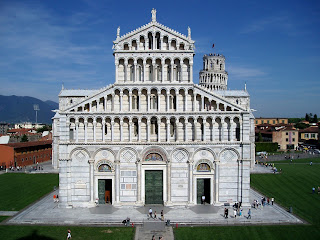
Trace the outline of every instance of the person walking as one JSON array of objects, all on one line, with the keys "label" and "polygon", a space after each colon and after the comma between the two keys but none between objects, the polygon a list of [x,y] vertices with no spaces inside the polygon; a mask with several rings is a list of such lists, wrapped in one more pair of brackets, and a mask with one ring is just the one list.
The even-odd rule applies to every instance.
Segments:
[{"label": "person walking", "polygon": [[67,236],[67,240],[72,238],[71,234],[71,230],[69,229],[68,228]]},{"label": "person walking", "polygon": [[274,198],[271,198],[271,202],[273,206],[274,200]]},{"label": "person walking", "polygon": [[164,213],[162,209],[161,212],[161,220],[164,221]]},{"label": "person walking", "polygon": [[152,217],[152,208],[149,209],[149,215],[151,219]]},{"label": "person walking", "polygon": [[248,211],[248,215],[247,219],[249,219],[250,218],[251,220],[251,211],[250,207]]},{"label": "person walking", "polygon": [[236,218],[237,214],[237,212],[238,211],[234,210],[234,218]]},{"label": "person walking", "polygon": [[226,212],[226,218],[228,218],[228,211],[229,211],[227,207]]},{"label": "person walking", "polygon": [[205,204],[205,195],[202,195],[202,204],[206,205]]},{"label": "person walking", "polygon": [[154,215],[154,219],[157,219],[157,214],[155,210]]}]

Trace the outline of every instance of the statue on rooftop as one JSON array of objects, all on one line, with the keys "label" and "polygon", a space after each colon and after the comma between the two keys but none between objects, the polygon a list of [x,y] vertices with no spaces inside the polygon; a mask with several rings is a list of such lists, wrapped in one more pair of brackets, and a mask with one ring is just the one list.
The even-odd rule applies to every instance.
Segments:
[{"label": "statue on rooftop", "polygon": [[121,37],[120,36],[120,25],[117,29],[117,38]]},{"label": "statue on rooftop", "polygon": [[153,8],[151,12],[152,14],[152,22],[156,22],[156,9]]}]

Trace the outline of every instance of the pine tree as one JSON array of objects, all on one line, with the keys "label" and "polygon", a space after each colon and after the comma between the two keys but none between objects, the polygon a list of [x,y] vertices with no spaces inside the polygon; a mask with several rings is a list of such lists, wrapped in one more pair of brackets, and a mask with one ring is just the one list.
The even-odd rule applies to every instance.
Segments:
[{"label": "pine tree", "polygon": [[313,122],[316,123],[318,122],[317,114],[314,114],[313,118]]},{"label": "pine tree", "polygon": [[306,113],[305,120],[309,122],[310,120],[309,115],[310,114]]}]

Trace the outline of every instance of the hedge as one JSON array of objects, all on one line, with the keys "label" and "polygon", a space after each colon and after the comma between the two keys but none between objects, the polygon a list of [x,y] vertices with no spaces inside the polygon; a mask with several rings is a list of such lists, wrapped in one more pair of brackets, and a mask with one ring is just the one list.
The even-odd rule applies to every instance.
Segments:
[{"label": "hedge", "polygon": [[277,142],[273,143],[269,142],[257,142],[255,143],[256,147],[255,148],[256,152],[266,151],[267,152],[276,152],[278,148],[278,144]]}]

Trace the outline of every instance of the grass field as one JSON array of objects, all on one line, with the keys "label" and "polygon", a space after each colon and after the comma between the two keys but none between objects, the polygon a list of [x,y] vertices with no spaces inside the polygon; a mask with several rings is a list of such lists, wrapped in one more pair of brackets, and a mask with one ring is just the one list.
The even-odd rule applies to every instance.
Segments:
[{"label": "grass field", "polygon": [[70,229],[71,230],[72,238],[74,240],[106,240],[110,239],[115,240],[132,240],[134,235],[134,228],[98,227],[77,227],[55,226],[14,226],[0,225],[0,238],[6,240],[15,240],[19,239],[28,240],[55,240],[66,239],[67,235],[67,230]]},{"label": "grass field", "polygon": [[48,193],[52,191],[54,186],[58,186],[59,178],[58,174],[36,174],[14,173],[6,173],[0,175],[0,181],[1,185],[0,192],[0,211],[17,211],[22,209],[40,198]]},{"label": "grass field", "polygon": [[276,202],[287,208],[293,206],[293,212],[308,221],[312,225],[266,226],[249,226],[205,227],[182,228],[174,229],[175,237],[176,240],[185,239],[191,239],[195,240],[202,239],[279,239],[320,239],[320,194],[312,194],[312,186],[316,187],[320,186],[320,164],[315,164],[311,166],[308,164],[311,160],[313,163],[320,162],[319,158],[307,159],[294,160],[294,164],[289,164],[290,160],[281,162],[275,162],[275,166],[282,169],[282,174],[251,174],[251,186],[261,192],[270,197],[274,197]]}]

